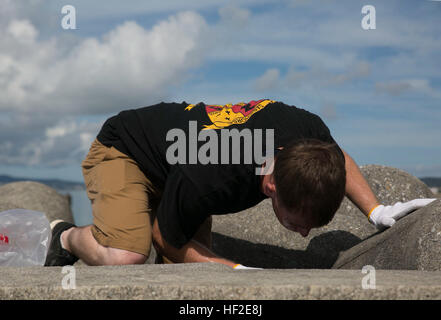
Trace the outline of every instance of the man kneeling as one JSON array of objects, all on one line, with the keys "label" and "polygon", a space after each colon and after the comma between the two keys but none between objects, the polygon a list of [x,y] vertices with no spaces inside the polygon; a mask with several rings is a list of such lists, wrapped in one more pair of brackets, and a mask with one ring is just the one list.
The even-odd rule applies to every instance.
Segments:
[{"label": "man kneeling", "polygon": [[[279,102],[264,99],[247,103],[219,105],[165,103],[122,112],[106,121],[82,164],[84,178],[93,213],[93,225],[81,227],[62,221],[53,221],[53,235],[45,266],[74,264],[79,258],[89,265],[143,264],[148,258],[152,243],[163,261],[175,263],[200,262],[217,262],[236,268],[246,268],[233,261],[217,256],[211,249],[211,215],[236,213],[256,205],[265,198],[271,198],[275,215],[283,226],[306,237],[312,228],[324,226],[332,220],[345,194],[367,216],[368,220],[380,229],[392,226],[395,221],[411,211],[427,204],[435,199],[420,199],[392,206],[381,206],[352,158],[337,145],[327,127],[319,117],[305,110]],[[231,156],[237,149],[219,147],[218,159],[210,163],[171,163],[166,156],[171,143],[168,133],[176,128],[191,136],[189,123],[194,121],[198,124],[193,134],[212,129],[218,136],[224,129],[274,130],[274,150],[266,150],[266,154],[276,154],[264,163],[230,162],[221,161],[224,152]],[[190,148],[184,158],[192,157],[197,150]],[[255,174],[261,166],[262,174]]]}]

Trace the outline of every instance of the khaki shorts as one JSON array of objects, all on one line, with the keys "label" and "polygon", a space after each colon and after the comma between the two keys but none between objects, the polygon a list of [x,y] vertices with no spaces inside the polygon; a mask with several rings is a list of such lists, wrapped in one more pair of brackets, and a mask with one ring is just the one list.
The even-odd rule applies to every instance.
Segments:
[{"label": "khaki shorts", "polygon": [[[91,201],[93,216],[92,234],[98,243],[103,246],[121,249],[149,256],[152,242],[152,226],[159,200],[159,193],[139,168],[135,161],[115,148],[105,146],[95,139],[86,158],[82,163],[82,168],[88,197]],[[201,227],[194,238],[211,248],[211,217]]]}]

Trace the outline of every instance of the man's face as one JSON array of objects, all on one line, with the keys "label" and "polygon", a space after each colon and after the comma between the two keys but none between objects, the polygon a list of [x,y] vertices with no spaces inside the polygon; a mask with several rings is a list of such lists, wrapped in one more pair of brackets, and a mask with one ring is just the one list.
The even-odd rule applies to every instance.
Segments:
[{"label": "man's face", "polygon": [[291,212],[281,205],[278,199],[273,173],[266,175],[262,176],[262,192],[267,196],[271,198],[272,200],[273,209],[279,221],[283,226],[289,230],[300,233],[304,237],[306,237],[314,226],[307,222],[302,216],[302,215]]},{"label": "man's face", "polygon": [[301,215],[291,212],[281,205],[276,197],[272,197],[272,203],[275,214],[279,221],[283,226],[289,230],[300,233],[304,237],[308,236],[310,230],[314,227],[304,219]]}]

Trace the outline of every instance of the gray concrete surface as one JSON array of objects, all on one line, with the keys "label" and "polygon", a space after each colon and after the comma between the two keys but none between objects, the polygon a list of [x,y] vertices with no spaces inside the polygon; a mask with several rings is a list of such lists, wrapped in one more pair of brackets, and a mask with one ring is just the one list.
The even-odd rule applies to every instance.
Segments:
[{"label": "gray concrete surface", "polygon": [[237,271],[219,264],[182,264],[178,265],[150,265],[95,267],[75,267],[76,289],[63,289],[62,285],[63,277],[70,276],[70,273],[62,273],[62,267],[0,268],[0,299],[165,299],[198,299],[202,300],[217,299],[235,300],[248,299],[272,300],[317,299],[441,299],[441,272],[377,270],[375,274],[375,289],[362,289],[363,278],[372,275],[363,273],[359,270],[275,270],[247,270]]},{"label": "gray concrete surface", "polygon": [[346,251],[341,253],[333,268],[346,269],[359,269],[368,264],[380,269],[399,269],[416,270],[441,271],[441,198],[424,207],[406,216],[399,220],[390,228],[367,239]]}]

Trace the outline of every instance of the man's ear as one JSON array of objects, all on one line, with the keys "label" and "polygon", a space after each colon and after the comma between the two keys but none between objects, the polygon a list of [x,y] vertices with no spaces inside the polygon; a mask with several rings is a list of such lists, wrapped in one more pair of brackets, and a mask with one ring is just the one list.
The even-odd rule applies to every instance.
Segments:
[{"label": "man's ear", "polygon": [[276,188],[275,181],[273,173],[272,173],[269,175],[265,176],[266,180],[263,186],[263,190],[264,194],[271,198],[275,197],[276,192]]}]

